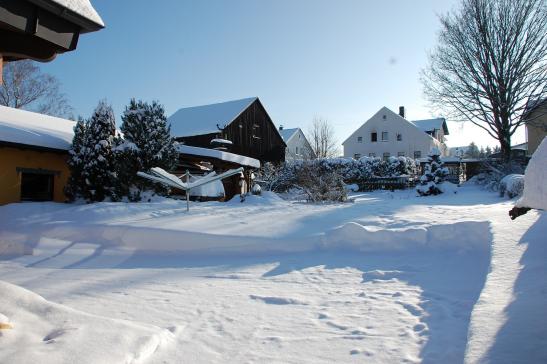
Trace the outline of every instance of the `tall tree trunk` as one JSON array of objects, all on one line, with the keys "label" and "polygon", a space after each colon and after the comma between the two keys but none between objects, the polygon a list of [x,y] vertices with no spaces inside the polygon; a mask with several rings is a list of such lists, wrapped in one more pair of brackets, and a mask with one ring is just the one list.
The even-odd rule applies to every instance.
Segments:
[{"label": "tall tree trunk", "polygon": [[502,129],[498,135],[498,137],[500,144],[500,150],[503,162],[507,164],[510,163],[511,159],[511,142],[510,140],[511,138],[509,130]]}]

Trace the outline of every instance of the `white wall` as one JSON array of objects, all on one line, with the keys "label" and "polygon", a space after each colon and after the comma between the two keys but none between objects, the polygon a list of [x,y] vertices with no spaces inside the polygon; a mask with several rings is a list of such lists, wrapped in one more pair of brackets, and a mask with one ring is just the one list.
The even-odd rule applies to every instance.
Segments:
[{"label": "white wall", "polygon": [[286,159],[305,159],[310,158],[311,147],[304,134],[301,129],[298,129],[288,141],[286,141],[287,146],[286,151]]},{"label": "white wall", "polygon": [[[388,153],[392,156],[397,156],[402,152],[405,156],[413,158],[415,151],[421,151],[421,157],[426,157],[433,147],[439,148],[444,155],[446,147],[441,143],[419,129],[413,124],[387,108],[385,106],[359,128],[343,143],[344,151],[344,157],[354,157],[356,153],[362,156],[369,156],[372,152],[377,157],[383,157],[384,153]],[[377,142],[371,142],[371,133],[377,132]],[[388,132],[388,141],[382,141],[382,132]],[[398,142],[396,137],[398,133],[402,135],[402,140]],[[357,141],[360,136],[362,138],[362,142]]]}]

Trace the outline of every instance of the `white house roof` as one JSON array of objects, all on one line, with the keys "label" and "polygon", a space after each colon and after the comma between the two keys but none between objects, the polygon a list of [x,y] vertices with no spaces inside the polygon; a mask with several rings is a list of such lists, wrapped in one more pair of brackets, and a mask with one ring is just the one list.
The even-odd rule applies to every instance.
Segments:
[{"label": "white house roof", "polygon": [[73,121],[68,120],[23,110],[0,106],[0,142],[5,142],[52,149],[63,150],[68,150],[71,145],[74,133],[73,129],[76,123]]},{"label": "white house roof", "polygon": [[258,98],[254,97],[207,105],[183,108],[180,109],[167,119],[171,127],[171,133],[174,137],[193,136],[214,133],[227,126]]},{"label": "white house roof", "polygon": [[430,119],[420,120],[410,121],[414,124],[421,130],[425,132],[431,132],[435,130],[435,129],[439,130],[443,129],[446,136],[447,135],[449,134],[445,119],[443,118],[433,118],[435,119]]},{"label": "white house roof", "polygon": [[245,166],[256,168],[260,168],[260,161],[256,160],[256,159],[236,154],[213,149],[202,148],[180,144],[176,147],[179,153],[197,156],[208,157],[234,163]]},{"label": "white house roof", "polygon": [[[410,124],[415,127],[425,132],[430,131],[434,129],[439,129],[444,128],[445,135],[449,134],[445,119],[444,118],[428,119],[424,120],[410,121],[402,117],[388,108],[384,106],[376,113],[369,119],[353,132],[341,145],[345,145],[350,139],[354,137],[358,130],[371,119],[375,116],[380,113],[391,113],[395,118],[399,118],[400,120]],[[433,139],[430,135],[426,133],[426,134]]]},{"label": "white house roof", "polygon": [[283,128],[285,129],[279,130],[279,132],[282,138],[285,142],[288,142],[290,138],[298,132],[299,128],[293,128],[287,129]]}]

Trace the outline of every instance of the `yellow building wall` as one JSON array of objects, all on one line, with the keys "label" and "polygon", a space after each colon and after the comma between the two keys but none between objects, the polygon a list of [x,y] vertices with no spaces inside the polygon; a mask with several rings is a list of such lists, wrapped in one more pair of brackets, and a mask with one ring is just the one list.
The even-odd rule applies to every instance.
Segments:
[{"label": "yellow building wall", "polygon": [[67,163],[68,153],[57,153],[7,147],[0,147],[0,205],[16,202],[20,202],[21,186],[21,173],[17,172],[17,168],[24,168],[41,169],[58,172],[54,176],[54,201],[60,202],[64,202],[66,198],[63,191],[69,176],[69,172]]}]

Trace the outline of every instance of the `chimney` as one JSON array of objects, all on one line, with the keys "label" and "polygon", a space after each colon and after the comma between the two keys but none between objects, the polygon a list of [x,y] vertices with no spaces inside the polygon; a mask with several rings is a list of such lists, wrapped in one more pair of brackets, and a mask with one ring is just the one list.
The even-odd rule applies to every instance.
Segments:
[{"label": "chimney", "polygon": [[403,118],[405,118],[405,108],[404,106],[400,106],[399,109],[399,115]]},{"label": "chimney", "polygon": [[282,126],[284,125],[280,125],[279,127],[279,131],[282,131],[284,127]]}]

